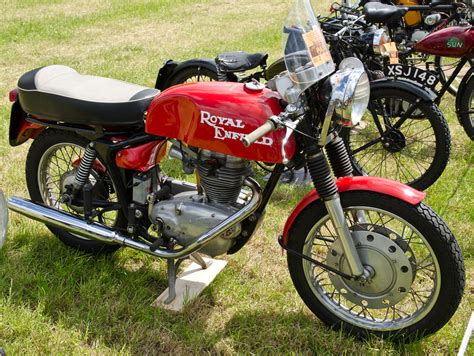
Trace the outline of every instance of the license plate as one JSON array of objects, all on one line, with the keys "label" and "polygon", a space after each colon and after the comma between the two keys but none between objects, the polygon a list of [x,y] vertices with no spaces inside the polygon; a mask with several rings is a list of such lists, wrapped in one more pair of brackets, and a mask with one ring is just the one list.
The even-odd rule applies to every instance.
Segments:
[{"label": "license plate", "polygon": [[437,76],[430,72],[417,67],[398,64],[391,64],[386,66],[384,72],[387,77],[397,78],[409,80],[417,83],[423,86],[434,90],[439,80]]}]

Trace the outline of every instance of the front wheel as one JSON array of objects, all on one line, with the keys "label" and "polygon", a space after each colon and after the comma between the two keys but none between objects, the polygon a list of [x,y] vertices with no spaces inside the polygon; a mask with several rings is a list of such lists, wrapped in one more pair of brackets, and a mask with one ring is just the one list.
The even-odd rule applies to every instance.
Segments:
[{"label": "front wheel", "polygon": [[[373,333],[381,337],[416,338],[433,333],[449,321],[460,303],[465,283],[463,259],[457,242],[445,223],[428,207],[422,203],[414,206],[392,197],[372,192],[359,191],[341,193],[341,201],[358,253],[365,268],[371,272],[371,278],[365,283],[347,279],[326,271],[292,253],[288,253],[288,265],[292,280],[300,296],[313,313],[331,327],[344,330],[360,337]],[[351,274],[333,225],[322,202],[318,201],[302,212],[289,232],[288,247],[346,273]]]}]

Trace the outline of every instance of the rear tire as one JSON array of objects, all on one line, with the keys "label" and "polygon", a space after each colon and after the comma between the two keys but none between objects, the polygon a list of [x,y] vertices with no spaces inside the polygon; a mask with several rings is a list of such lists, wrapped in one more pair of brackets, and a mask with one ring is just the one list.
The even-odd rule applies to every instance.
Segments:
[{"label": "rear tire", "polygon": [[[355,281],[346,281],[338,286],[337,275],[327,272],[294,254],[288,253],[287,257],[289,270],[294,285],[304,302],[318,318],[335,329],[341,329],[358,337],[366,337],[370,334],[410,341],[435,332],[448,322],[455,312],[461,300],[465,282],[463,258],[458,244],[449,229],[436,213],[422,203],[412,205],[390,196],[367,191],[341,193],[341,203],[346,215],[346,219],[355,239],[358,232],[366,235],[356,245],[360,256],[373,256],[363,261],[365,266],[375,266],[373,280],[361,286]],[[337,255],[337,239],[323,203],[319,200],[300,213],[289,233],[288,240],[289,248],[327,264]],[[355,222],[353,213],[364,211],[370,223],[366,224]],[[396,277],[392,285],[386,283],[392,276]],[[403,278],[408,278],[408,284],[399,284]],[[335,261],[345,262],[343,255]],[[397,314],[392,317],[392,305]],[[333,267],[346,265],[332,263]],[[407,289],[402,291],[400,285],[405,285]],[[377,251],[377,244],[384,247]],[[327,243],[329,238],[336,241]],[[376,307],[372,303],[380,303]]]},{"label": "rear tire", "polygon": [[[55,207],[61,210],[65,209],[77,215],[81,215],[76,211],[73,211],[63,204],[56,202],[53,206],[54,199],[59,197],[60,186],[65,176],[70,173],[73,169],[72,163],[81,157],[80,148],[84,149],[90,141],[71,132],[49,129],[42,132],[33,142],[29,150],[26,162],[26,177],[28,190],[32,201]],[[112,244],[107,244],[100,241],[87,239],[77,236],[58,228],[47,225],[48,229],[60,239],[66,245],[81,251],[89,253],[113,252],[120,248],[120,245]],[[48,157],[48,155],[53,154],[56,147],[63,157],[56,158],[56,162],[51,162],[58,170],[65,171],[61,175],[61,182],[56,182],[58,185],[51,184],[47,193],[40,186],[40,176],[43,165],[48,163],[49,159],[53,160],[54,156]],[[110,225],[114,227],[126,227],[126,221],[121,210],[118,210],[114,218],[115,222]],[[45,200],[45,193],[53,198]],[[66,151],[60,151],[61,147]]]}]

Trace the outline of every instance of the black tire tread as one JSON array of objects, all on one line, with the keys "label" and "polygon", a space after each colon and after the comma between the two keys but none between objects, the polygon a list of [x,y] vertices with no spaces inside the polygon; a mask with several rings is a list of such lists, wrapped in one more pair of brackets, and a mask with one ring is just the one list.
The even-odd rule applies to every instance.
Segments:
[{"label": "black tire tread", "polygon": [[[437,214],[422,202],[414,206],[393,197],[373,192],[353,192],[341,193],[341,199],[353,199],[357,204],[364,205],[364,195],[371,195],[367,199],[372,199],[376,203],[372,206],[380,206],[391,207],[391,211],[402,211],[412,219],[421,219],[435,230],[430,230],[429,237],[425,235],[437,256],[438,262],[445,267],[441,270],[442,278],[442,284],[439,297],[433,308],[423,320],[400,330],[390,331],[372,331],[371,333],[381,337],[405,342],[413,341],[437,331],[447,323],[455,312],[461,300],[465,284],[465,271],[462,254],[459,246],[450,230]],[[290,274],[296,289],[305,303],[313,312],[319,318],[325,323],[336,330],[342,330],[356,337],[363,339],[369,337],[369,331],[354,325],[346,323],[324,307],[313,295],[304,276],[301,258],[288,253],[287,258]],[[307,233],[311,229],[312,225],[304,227],[308,220],[314,223],[322,217],[321,213],[327,214],[323,204],[319,201],[309,206],[298,216],[289,232],[288,241],[289,248],[294,249],[301,253]],[[436,233],[437,239],[431,237]]]}]

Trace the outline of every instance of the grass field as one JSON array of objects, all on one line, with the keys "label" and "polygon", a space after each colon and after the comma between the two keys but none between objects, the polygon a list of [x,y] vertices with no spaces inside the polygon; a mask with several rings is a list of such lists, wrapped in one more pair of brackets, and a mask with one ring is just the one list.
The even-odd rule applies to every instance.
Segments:
[{"label": "grass field", "polygon": [[[291,209],[308,189],[279,188],[269,206],[265,222],[249,245],[237,254],[227,258],[229,265],[208,289],[182,313],[175,314],[150,307],[151,302],[166,288],[165,263],[127,249],[110,256],[95,257],[78,253],[65,247],[42,225],[12,213],[7,243],[0,253],[0,345],[9,355],[30,354],[112,354],[120,352],[132,354],[183,353],[358,353],[363,354],[456,353],[474,303],[474,233],[474,176],[472,168],[474,146],[464,134],[454,115],[454,98],[447,96],[440,106],[450,124],[453,139],[451,160],[441,179],[428,190],[427,202],[443,217],[457,237],[464,254],[468,276],[466,290],[461,306],[451,321],[438,333],[413,344],[399,345],[375,338],[362,342],[329,330],[306,308],[293,288],[283,256],[276,240]],[[174,0],[149,1],[77,0],[4,0],[0,9],[0,187],[8,195],[27,196],[23,165],[30,144],[14,148],[8,146],[9,107],[7,94],[22,73],[39,66],[56,63],[72,66],[80,72],[111,77],[153,87],[157,71],[165,60],[171,58],[179,60],[197,57],[212,57],[224,50],[268,51],[273,59],[281,52],[280,28],[291,1],[211,0],[206,1]]]}]

